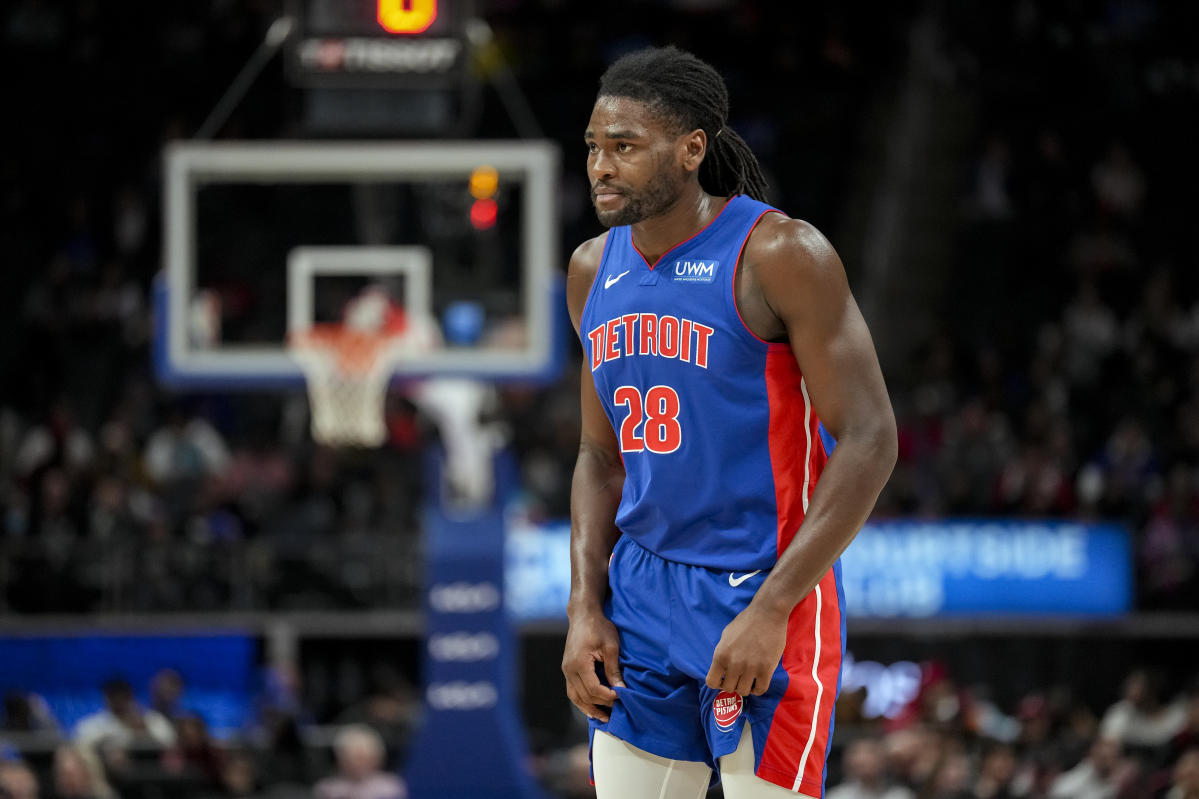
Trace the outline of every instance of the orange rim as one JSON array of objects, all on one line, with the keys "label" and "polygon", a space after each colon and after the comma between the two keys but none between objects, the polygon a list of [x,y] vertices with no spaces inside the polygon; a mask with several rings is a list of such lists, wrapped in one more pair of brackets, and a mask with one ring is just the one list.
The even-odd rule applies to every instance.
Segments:
[{"label": "orange rim", "polygon": [[401,337],[397,334],[368,333],[347,328],[340,324],[317,324],[306,330],[292,334],[289,338],[289,345],[293,350],[320,351],[330,351],[335,353],[338,371],[348,374],[366,374],[375,366],[383,349]]}]

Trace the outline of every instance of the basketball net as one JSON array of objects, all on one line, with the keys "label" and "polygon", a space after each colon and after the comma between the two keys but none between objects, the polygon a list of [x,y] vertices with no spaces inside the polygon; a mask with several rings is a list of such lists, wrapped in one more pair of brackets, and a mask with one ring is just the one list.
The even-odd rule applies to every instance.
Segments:
[{"label": "basketball net", "polygon": [[385,403],[388,384],[396,365],[411,349],[406,322],[402,312],[389,305],[384,310],[374,296],[353,301],[348,307],[344,323],[321,323],[290,334],[287,349],[305,373],[312,419],[312,436],[317,443],[337,447],[376,447],[386,442]]}]

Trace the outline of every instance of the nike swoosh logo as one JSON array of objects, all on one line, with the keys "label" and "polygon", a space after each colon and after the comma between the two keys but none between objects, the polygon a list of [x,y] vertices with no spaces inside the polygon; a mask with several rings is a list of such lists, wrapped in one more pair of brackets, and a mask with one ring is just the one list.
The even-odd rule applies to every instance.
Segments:
[{"label": "nike swoosh logo", "polygon": [[609,288],[616,283],[631,270],[625,270],[625,271],[616,276],[608,277],[605,281],[605,289]]},{"label": "nike swoosh logo", "polygon": [[762,570],[757,570],[735,578],[733,573],[730,573],[729,578],[729,585],[733,587],[737,587],[751,577],[759,573]]}]

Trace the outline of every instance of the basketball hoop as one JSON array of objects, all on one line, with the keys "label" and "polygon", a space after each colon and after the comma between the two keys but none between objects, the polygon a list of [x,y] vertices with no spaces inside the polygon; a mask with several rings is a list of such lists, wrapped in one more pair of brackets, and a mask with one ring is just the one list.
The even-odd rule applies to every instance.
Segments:
[{"label": "basketball hoop", "polygon": [[409,350],[408,338],[402,329],[368,332],[340,324],[316,324],[308,329],[294,333],[289,337],[288,351],[305,372],[311,411],[313,439],[329,446],[374,447],[384,443],[387,436],[384,405],[389,379],[396,365]]}]

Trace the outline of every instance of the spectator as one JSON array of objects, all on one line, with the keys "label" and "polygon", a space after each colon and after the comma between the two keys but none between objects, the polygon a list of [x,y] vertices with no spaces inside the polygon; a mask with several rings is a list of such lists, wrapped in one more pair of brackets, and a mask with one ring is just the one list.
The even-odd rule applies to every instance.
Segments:
[{"label": "spectator", "polygon": [[973,799],[969,787],[974,777],[969,756],[955,745],[947,748],[948,750],[934,773],[929,789],[925,794],[933,799]]},{"label": "spectator", "polygon": [[43,698],[34,693],[17,691],[11,691],[5,694],[3,702],[3,719],[0,725],[0,731],[27,733],[37,733],[41,732],[54,733],[59,732],[59,725],[51,710]]},{"label": "spectator", "polygon": [[943,742],[940,736],[924,726],[918,724],[899,729],[887,735],[883,742],[889,772],[898,784],[905,786],[913,792],[920,792],[931,779],[942,756]]},{"label": "spectator", "polygon": [[167,424],[155,431],[147,442],[144,456],[147,473],[156,483],[166,486],[185,484],[190,485],[221,473],[231,460],[228,448],[219,433],[204,419],[197,417],[187,418],[178,408],[171,413]]},{"label": "spectator", "polygon": [[65,403],[60,401],[51,407],[44,422],[28,430],[19,443],[14,459],[14,467],[18,475],[24,477],[35,477],[41,471],[52,466],[63,468],[70,475],[89,467],[94,459],[95,447],[91,435],[76,423],[70,410]]},{"label": "spectator", "polygon": [[39,787],[37,779],[32,770],[22,762],[18,761],[0,762],[0,798],[5,799],[39,799]]},{"label": "spectator", "polygon": [[120,749],[125,749],[137,743],[148,743],[167,748],[175,743],[176,735],[169,721],[156,711],[142,709],[138,704],[129,683],[122,679],[114,679],[105,683],[102,689],[106,708],[86,717],[79,721],[75,731],[75,742],[84,748],[95,749],[102,744],[110,744]]},{"label": "spectator", "polygon": [[183,714],[182,699],[186,686],[182,676],[176,669],[166,668],[160,670],[152,677],[150,685],[150,708],[173,723],[177,721]]},{"label": "spectator", "polygon": [[1127,148],[1121,143],[1117,142],[1110,146],[1103,160],[1095,165],[1091,174],[1091,182],[1096,201],[1103,212],[1126,218],[1134,218],[1139,212],[1146,189],[1144,174],[1133,160]]},{"label": "spectator", "polygon": [[1161,701],[1162,679],[1159,673],[1150,669],[1139,669],[1132,672],[1125,680],[1122,698],[1107,710],[1100,724],[1100,736],[1120,741],[1125,747],[1146,748],[1157,748],[1165,745],[1187,726],[1187,706],[1180,700],[1166,704]]},{"label": "spectator", "polygon": [[1119,517],[1132,515],[1144,501],[1146,484],[1157,478],[1159,471],[1159,460],[1154,442],[1150,439],[1145,424],[1137,418],[1127,418],[1119,423],[1109,437],[1101,453],[1090,466],[1097,476],[1101,500],[1101,508],[1106,514]]},{"label": "spectator", "polygon": [[959,689],[944,662],[934,661],[921,665],[921,684],[915,696],[892,720],[892,724],[897,728],[914,723],[919,723],[934,731],[942,733],[954,733],[962,731],[973,724],[973,709],[969,693]]},{"label": "spectator", "polygon": [[360,701],[348,707],[336,719],[336,723],[344,725],[358,723],[367,725],[379,733],[389,751],[402,752],[419,719],[421,708],[416,690],[392,664],[382,663],[373,665],[369,678],[368,691]]},{"label": "spectator", "polygon": [[98,541],[108,543],[119,543],[134,539],[139,533],[137,525],[129,506],[129,486],[124,480],[110,475],[104,475],[97,480],[91,493],[87,517],[88,534]]},{"label": "spectator", "polygon": [[55,799],[113,799],[115,795],[105,778],[99,762],[92,753],[77,746],[64,745],[55,750],[52,771]]},{"label": "spectator", "polygon": [[177,719],[175,727],[177,735],[177,743],[163,754],[163,764],[167,771],[176,774],[189,774],[211,785],[218,784],[222,776],[223,759],[222,754],[210,737],[207,726],[201,717],[194,715],[186,715]]},{"label": "spectator", "polygon": [[945,510],[952,514],[970,513],[989,506],[996,488],[995,484],[1004,462],[1013,454],[1008,426],[1002,414],[991,412],[980,398],[971,398],[945,423],[943,444],[940,453],[939,475],[945,496]]},{"label": "spectator", "polygon": [[979,799],[1012,799],[1021,794],[1017,792],[1013,784],[1017,773],[1017,760],[1013,748],[1004,744],[995,744],[985,751],[979,769],[979,775],[974,787],[974,798]]},{"label": "spectator", "polygon": [[1074,385],[1091,385],[1099,378],[1102,362],[1118,346],[1119,321],[1115,313],[1103,300],[1096,285],[1091,280],[1080,283],[1078,294],[1066,307],[1063,313],[1062,323],[1065,350],[1064,355],[1067,374]]},{"label": "spectator", "polygon": [[907,787],[892,784],[885,771],[885,761],[882,746],[878,741],[866,737],[848,743],[843,755],[843,769],[847,778],[842,783],[828,792],[828,799],[913,799],[914,795]]},{"label": "spectator", "polygon": [[69,556],[71,545],[79,536],[81,531],[78,517],[74,507],[76,486],[72,482],[66,472],[58,468],[49,468],[41,473],[35,500],[40,500],[33,509],[30,519],[29,534],[40,539],[47,552],[59,553]]},{"label": "spectator", "polygon": [[1147,603],[1185,600],[1185,590],[1195,576],[1199,561],[1194,555],[1199,552],[1199,498],[1189,465],[1178,463],[1171,469],[1165,482],[1165,492],[1150,513],[1140,538],[1139,553],[1142,568],[1138,577]]},{"label": "spectator", "polygon": [[1170,749],[1173,753],[1183,752],[1190,749],[1199,747],[1199,683],[1191,686],[1186,700],[1187,720],[1184,726],[1171,742]]},{"label": "spectator", "polygon": [[336,735],[334,746],[339,774],[324,779],[317,783],[314,789],[314,799],[406,799],[407,793],[404,783],[395,775],[382,771],[385,752],[381,738],[374,730],[364,725],[347,725]]},{"label": "spectator", "polygon": [[1173,770],[1173,777],[1171,786],[1164,799],[1199,799],[1199,749],[1193,748],[1184,752],[1177,762]]},{"label": "spectator", "polygon": [[259,699],[257,717],[249,731],[249,738],[259,750],[268,753],[262,764],[263,773],[269,773],[277,781],[309,785],[308,766],[300,724],[301,718],[307,715],[300,697],[300,673],[295,663],[288,661],[274,664],[263,671],[263,689]]},{"label": "spectator", "polygon": [[995,136],[987,143],[985,151],[977,163],[972,201],[973,211],[983,220],[1007,220],[1012,214],[1012,204],[1009,187],[1011,167],[1011,157],[1009,145],[1006,140],[999,136]]},{"label": "spectator", "polygon": [[1119,740],[1100,738],[1093,744],[1087,757],[1073,768],[1062,774],[1053,782],[1049,795],[1049,799],[1113,799],[1118,796],[1128,769],[1121,761],[1121,748]]},{"label": "spectator", "polygon": [[213,796],[224,797],[236,797],[240,799],[254,799],[260,796],[261,781],[254,761],[247,753],[235,751],[228,754],[224,761],[220,777],[220,792]]}]

